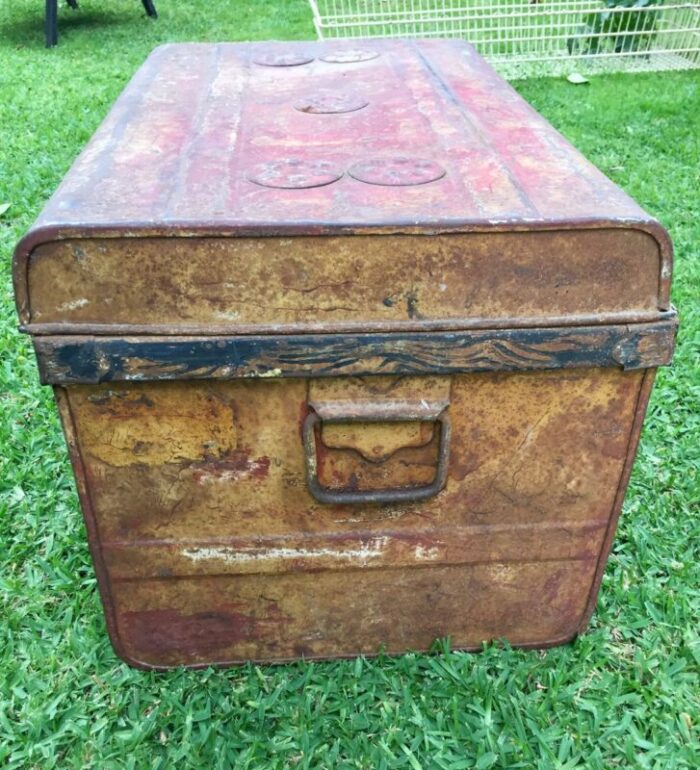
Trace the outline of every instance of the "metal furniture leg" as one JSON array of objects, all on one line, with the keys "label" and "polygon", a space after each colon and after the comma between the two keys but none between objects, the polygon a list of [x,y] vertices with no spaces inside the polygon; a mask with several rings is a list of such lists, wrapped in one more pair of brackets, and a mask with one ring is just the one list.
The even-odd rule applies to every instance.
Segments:
[{"label": "metal furniture leg", "polygon": [[157,18],[158,16],[153,0],[142,0],[142,3],[146,12],[149,17],[153,18]]},{"label": "metal furniture leg", "polygon": [[58,40],[57,21],[57,6],[58,0],[46,0],[45,5],[45,44],[47,48],[55,46]]}]

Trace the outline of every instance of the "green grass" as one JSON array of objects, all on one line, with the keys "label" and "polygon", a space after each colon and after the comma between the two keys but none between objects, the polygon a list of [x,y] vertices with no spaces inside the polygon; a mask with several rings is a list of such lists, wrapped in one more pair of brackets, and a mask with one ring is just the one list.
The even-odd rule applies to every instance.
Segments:
[{"label": "green grass", "polygon": [[107,640],[73,483],[50,391],[40,388],[30,345],[16,330],[10,279],[11,251],[131,75],[152,47],[164,41],[312,37],[310,17],[304,0],[281,2],[159,2],[160,20],[146,20],[138,0],[84,1],[81,12],[60,8],[60,47],[47,52],[42,46],[42,4],[37,0],[3,0],[0,59],[0,202],[12,205],[0,218],[1,286],[0,375],[0,766],[10,768],[242,768],[451,768],[665,768],[681,770],[700,767],[700,640],[700,477],[700,204],[700,91],[698,74],[605,76],[582,88],[551,80],[520,82],[517,88],[581,150],[669,227],[678,251],[673,295],[683,321],[674,368],[660,372],[618,535],[591,630],[572,645],[544,652],[524,652],[493,646],[478,655],[454,653],[441,645],[434,654],[325,663],[157,674],[132,670],[116,659]]}]

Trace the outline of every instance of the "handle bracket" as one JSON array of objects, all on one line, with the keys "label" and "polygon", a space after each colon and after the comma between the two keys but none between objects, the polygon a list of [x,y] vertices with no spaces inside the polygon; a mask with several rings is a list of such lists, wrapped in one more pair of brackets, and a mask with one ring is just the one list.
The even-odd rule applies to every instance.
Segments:
[{"label": "handle bracket", "polygon": [[[312,410],[304,421],[303,436],[308,488],[314,498],[323,503],[336,504],[357,504],[411,502],[426,500],[440,492],[446,482],[451,432],[451,426],[447,410],[447,402],[422,403],[393,402],[386,404],[370,404],[310,403]],[[441,428],[435,477],[429,485],[371,490],[336,490],[322,485],[318,478],[316,443],[316,426],[322,424],[356,422],[408,422],[413,421],[433,421]]]}]

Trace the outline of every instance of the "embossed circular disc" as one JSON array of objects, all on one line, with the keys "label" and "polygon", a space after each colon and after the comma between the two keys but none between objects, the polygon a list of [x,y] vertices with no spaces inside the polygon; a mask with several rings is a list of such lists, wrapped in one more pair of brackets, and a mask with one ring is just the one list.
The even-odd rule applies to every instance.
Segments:
[{"label": "embossed circular disc", "polygon": [[259,164],[250,170],[247,178],[252,182],[265,187],[289,189],[298,189],[318,187],[333,183],[343,176],[343,171],[327,161],[290,158],[281,160],[270,161]]},{"label": "embossed circular disc", "polygon": [[314,57],[307,54],[295,52],[278,52],[272,51],[265,53],[261,53],[253,59],[253,62],[260,65],[275,67],[291,67],[306,64],[313,61]]},{"label": "embossed circular disc", "polygon": [[407,186],[420,185],[435,181],[445,176],[446,170],[436,162],[425,159],[406,157],[390,157],[373,159],[355,164],[348,171],[349,175],[355,179],[370,184],[388,186]]},{"label": "embossed circular disc", "polygon": [[296,109],[302,112],[313,114],[326,114],[345,113],[357,111],[367,106],[369,102],[365,99],[354,94],[334,93],[333,92],[313,94],[300,100],[294,105]]},{"label": "embossed circular disc", "polygon": [[380,56],[379,52],[367,49],[361,49],[356,48],[352,49],[343,49],[330,52],[320,57],[322,61],[330,63],[353,63],[371,60]]}]

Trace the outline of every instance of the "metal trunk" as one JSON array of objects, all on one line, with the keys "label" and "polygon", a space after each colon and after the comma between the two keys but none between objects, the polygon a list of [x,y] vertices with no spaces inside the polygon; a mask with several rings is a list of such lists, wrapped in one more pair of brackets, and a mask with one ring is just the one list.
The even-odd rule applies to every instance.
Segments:
[{"label": "metal trunk", "polygon": [[140,69],[15,254],[15,284],[19,316],[34,343],[43,382],[54,386],[76,478],[112,642],[123,659],[141,667],[193,666],[425,649],[438,637],[450,636],[454,647],[476,649],[486,640],[506,638],[516,646],[544,646],[565,642],[584,629],[593,610],[628,479],[656,366],[670,363],[677,320],[669,302],[671,246],[665,230],[576,152],[462,41],[164,45]]}]

